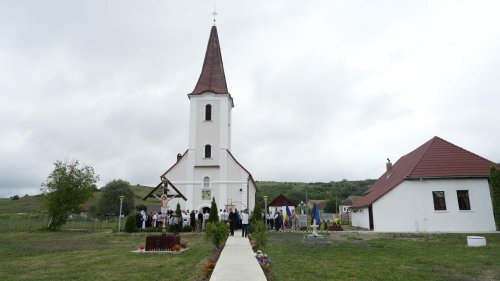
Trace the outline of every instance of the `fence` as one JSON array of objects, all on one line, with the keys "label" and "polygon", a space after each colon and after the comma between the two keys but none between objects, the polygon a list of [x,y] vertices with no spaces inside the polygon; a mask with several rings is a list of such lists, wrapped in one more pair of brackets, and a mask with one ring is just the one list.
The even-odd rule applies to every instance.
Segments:
[{"label": "fence", "polygon": [[[28,232],[41,230],[47,227],[50,219],[49,216],[37,214],[12,214],[8,215],[0,215],[0,232]],[[64,230],[75,230],[90,231],[94,232],[113,229],[118,229],[118,217],[107,217],[106,219],[94,218],[88,216],[78,215],[68,217],[67,223],[61,228]],[[125,221],[122,217],[122,229],[124,226]]]}]

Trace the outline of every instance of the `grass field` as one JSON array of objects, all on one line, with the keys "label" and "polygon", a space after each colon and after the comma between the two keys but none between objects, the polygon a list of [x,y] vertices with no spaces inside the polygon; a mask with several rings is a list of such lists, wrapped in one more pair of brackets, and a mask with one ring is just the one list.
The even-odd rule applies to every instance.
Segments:
[{"label": "grass field", "polygon": [[[264,250],[272,259],[272,281],[307,280],[341,280],[500,280],[500,234],[485,234],[488,246],[478,248],[466,248],[466,234],[379,234],[371,232],[348,233],[339,232],[328,235],[328,244],[302,243],[303,233],[270,233],[268,243]],[[135,254],[130,252],[144,244],[146,233],[133,234],[104,232],[84,232],[64,231],[55,233],[47,232],[18,232],[0,233],[0,280],[178,280],[203,280],[203,264],[210,253],[211,245],[202,234],[183,234],[182,239],[188,243],[189,250],[180,255],[150,254]]]},{"label": "grass field", "polygon": [[179,255],[163,254],[135,254],[130,251],[137,249],[139,245],[144,245],[146,234],[142,233],[131,234],[104,232],[93,233],[64,231],[55,233],[46,232],[20,233],[0,233],[0,281],[11,280],[113,280],[203,280],[203,264],[210,253],[211,245],[205,240],[204,235],[196,234],[188,234],[182,235],[182,242],[187,242],[190,249]]},{"label": "grass field", "polygon": [[481,235],[487,237],[487,247],[471,248],[466,247],[466,234],[379,234],[368,232],[359,234],[337,232],[330,235],[328,244],[302,243],[304,234],[292,233],[270,233],[268,243],[264,251],[272,260],[272,272],[273,280],[313,280],[318,281],[325,280],[500,280],[500,234]]}]

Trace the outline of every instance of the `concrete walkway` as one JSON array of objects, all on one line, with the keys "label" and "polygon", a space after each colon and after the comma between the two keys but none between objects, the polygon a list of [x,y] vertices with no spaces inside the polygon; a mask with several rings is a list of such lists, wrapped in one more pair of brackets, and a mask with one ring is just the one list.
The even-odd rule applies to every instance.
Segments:
[{"label": "concrete walkway", "polygon": [[248,238],[241,237],[241,231],[235,231],[234,236],[229,236],[210,279],[210,281],[232,281],[240,279],[244,279],[246,281],[265,281],[267,280],[258,262],[252,249]]}]

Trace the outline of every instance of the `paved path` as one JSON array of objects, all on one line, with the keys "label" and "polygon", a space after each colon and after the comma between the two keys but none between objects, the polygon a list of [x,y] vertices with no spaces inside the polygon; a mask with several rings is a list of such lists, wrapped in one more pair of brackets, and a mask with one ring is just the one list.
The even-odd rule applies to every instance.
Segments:
[{"label": "paved path", "polygon": [[232,281],[242,279],[246,281],[265,281],[267,280],[258,262],[252,249],[248,238],[241,237],[241,231],[235,231],[234,236],[229,236],[210,279],[210,281]]}]

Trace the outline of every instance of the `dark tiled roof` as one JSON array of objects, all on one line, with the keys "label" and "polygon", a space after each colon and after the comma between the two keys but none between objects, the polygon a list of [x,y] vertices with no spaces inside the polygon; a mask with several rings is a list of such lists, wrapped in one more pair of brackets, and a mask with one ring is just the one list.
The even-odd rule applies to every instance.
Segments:
[{"label": "dark tiled roof", "polygon": [[202,70],[198,81],[195,88],[191,94],[201,94],[205,92],[212,92],[218,94],[229,94],[227,87],[223,65],[222,59],[216,26],[214,25],[211,30]]},{"label": "dark tiled roof", "polygon": [[366,192],[362,198],[356,201],[352,207],[359,208],[368,206],[377,200],[402,182],[406,179],[437,178],[463,178],[478,177],[485,178],[489,177],[489,173],[490,161],[451,143],[438,137],[434,137],[413,151],[402,157],[393,165],[392,171],[389,175],[386,171]]},{"label": "dark tiled roof", "polygon": [[280,195],[270,202],[268,206],[287,206],[285,205],[291,206],[295,206],[294,202],[291,201],[282,194],[280,194]]},{"label": "dark tiled roof", "polygon": [[363,197],[361,196],[350,196],[345,199],[346,200],[341,201],[339,205],[350,206],[354,204],[355,202],[361,198]]}]

